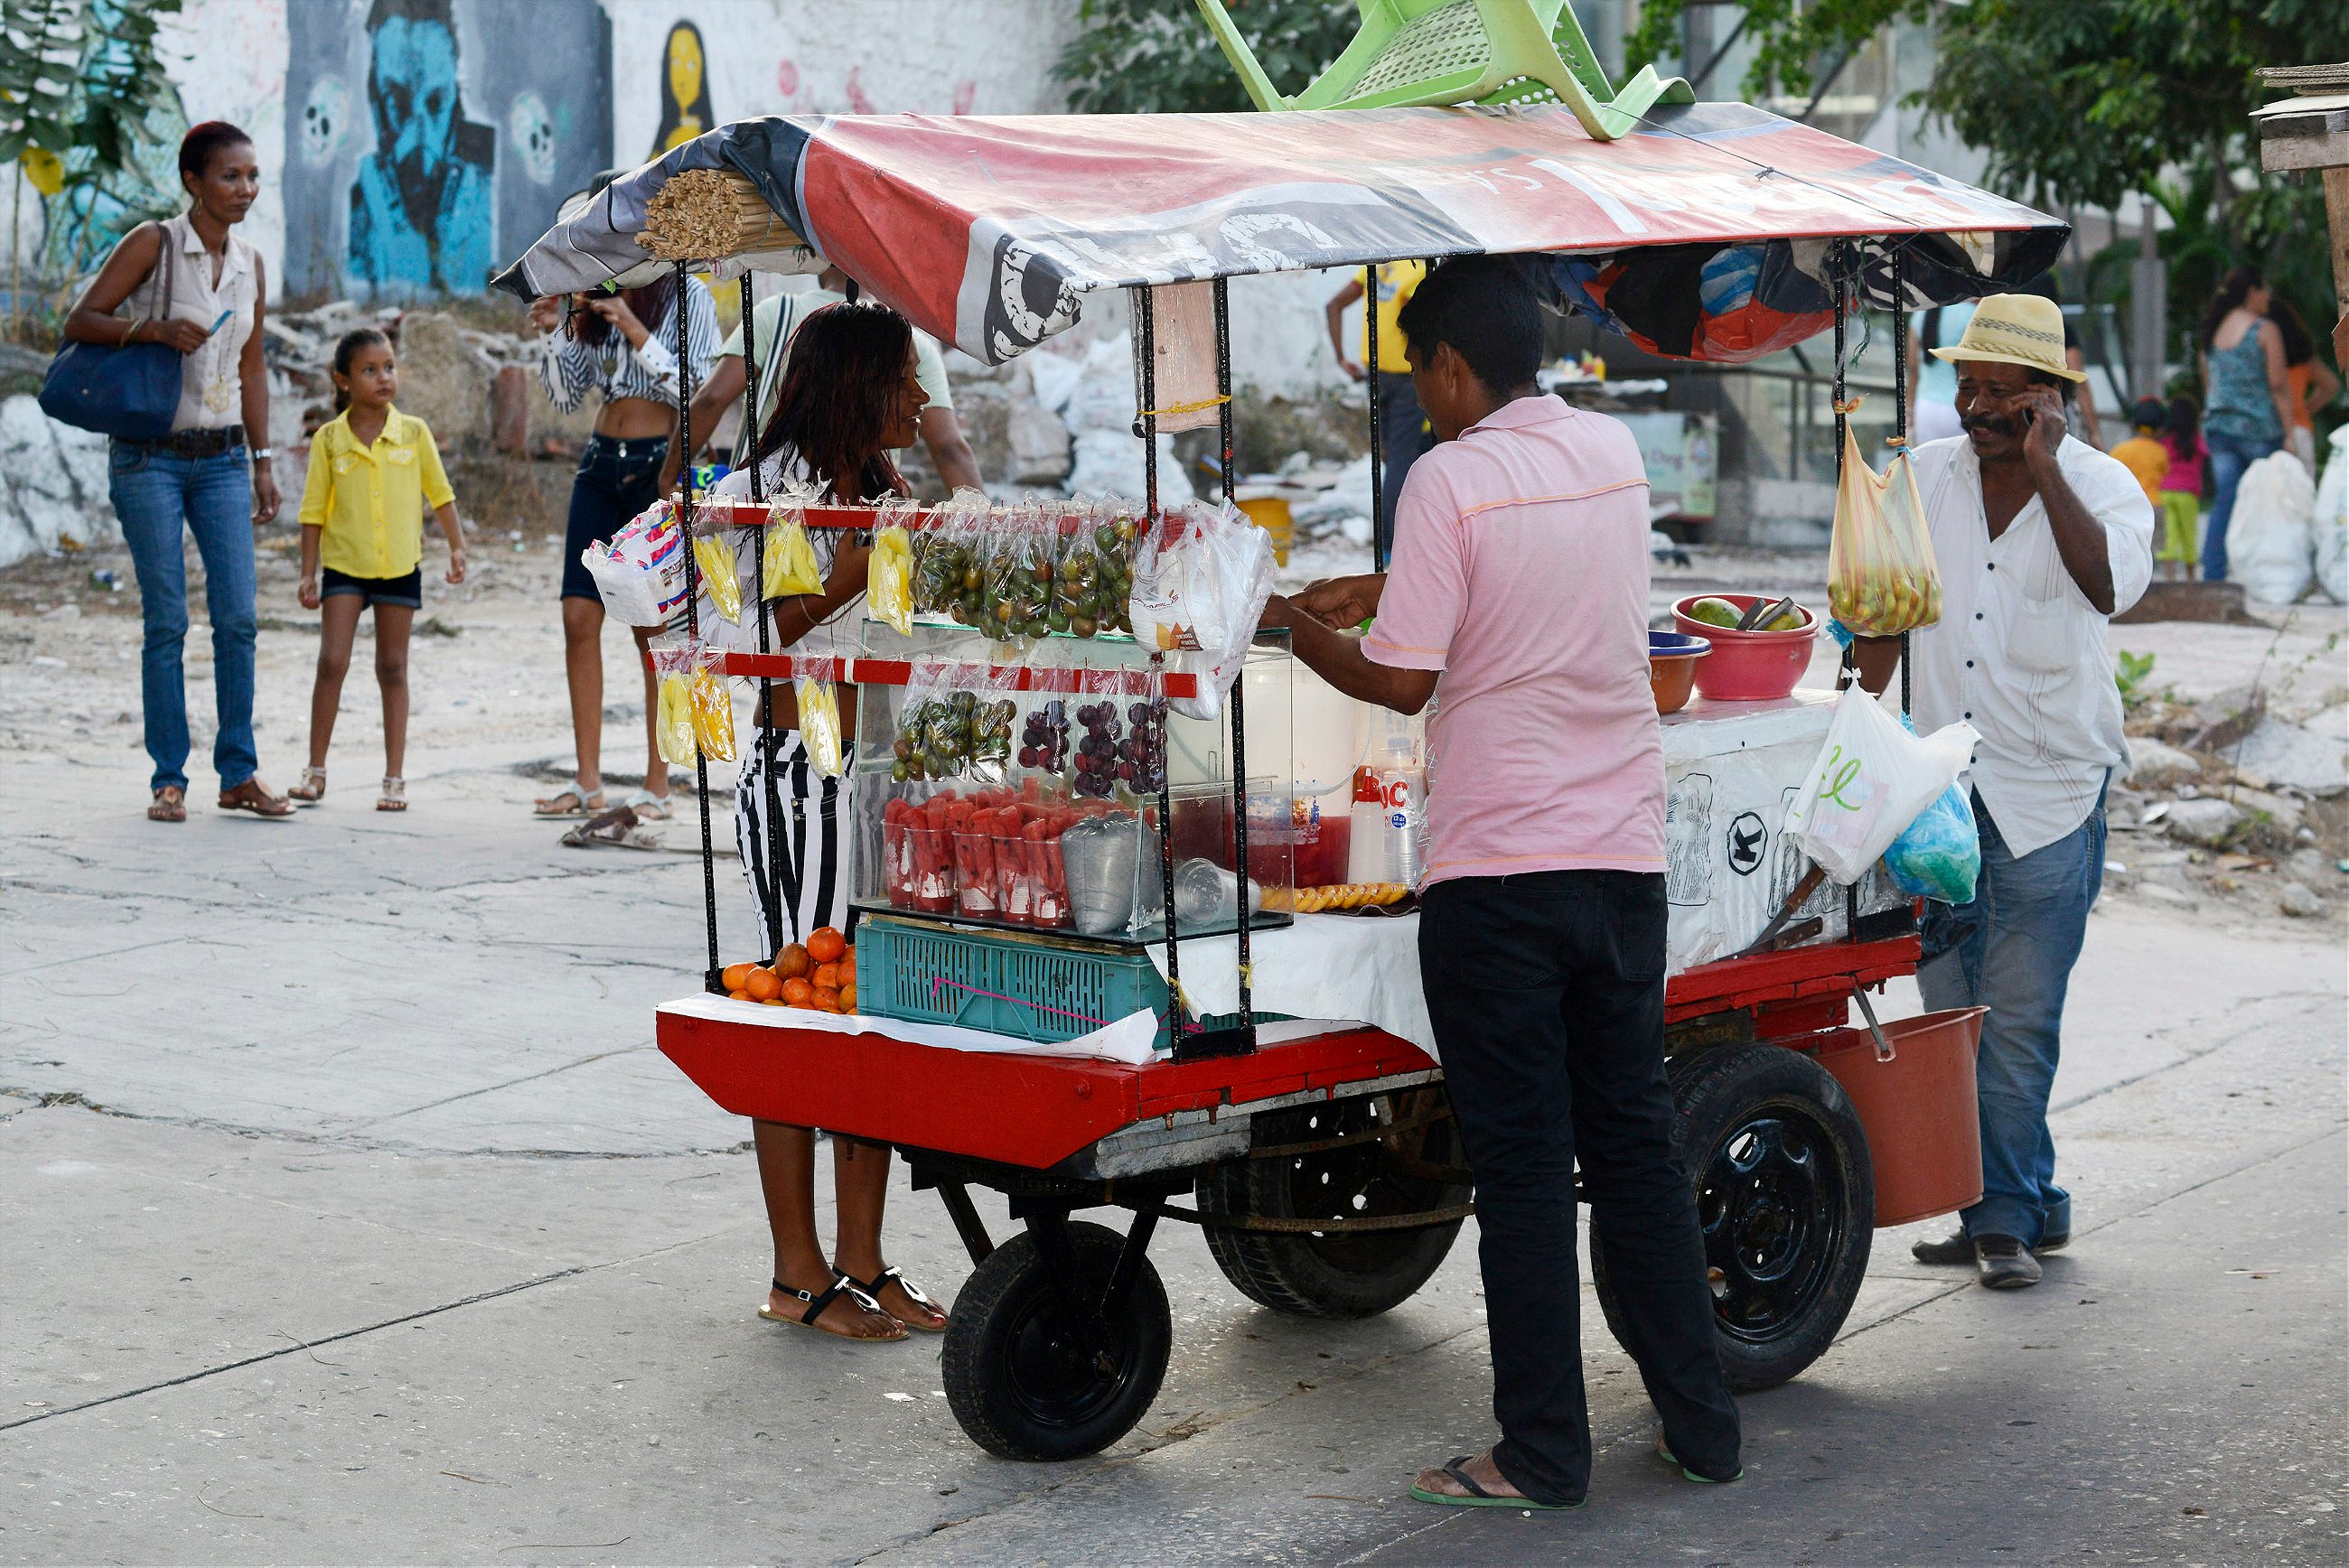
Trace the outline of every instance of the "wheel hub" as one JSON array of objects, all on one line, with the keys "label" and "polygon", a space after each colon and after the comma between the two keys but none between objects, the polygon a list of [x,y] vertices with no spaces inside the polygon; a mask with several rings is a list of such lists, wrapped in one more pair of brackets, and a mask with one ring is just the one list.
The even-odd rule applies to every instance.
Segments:
[{"label": "wheel hub", "polygon": [[1832,1145],[1826,1131],[1797,1103],[1772,1103],[1754,1108],[1719,1140],[1707,1158],[1698,1189],[1698,1206],[1717,1319],[1723,1332],[1742,1339],[1763,1342],[1805,1310],[1827,1280],[1848,1223],[1842,1175],[1826,1151]]}]

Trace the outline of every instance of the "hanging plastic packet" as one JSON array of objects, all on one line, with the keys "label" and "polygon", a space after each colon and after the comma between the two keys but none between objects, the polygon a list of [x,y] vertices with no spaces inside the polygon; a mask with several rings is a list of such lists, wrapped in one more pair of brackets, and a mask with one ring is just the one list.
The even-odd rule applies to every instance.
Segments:
[{"label": "hanging plastic packet", "polygon": [[973,520],[987,511],[989,504],[982,492],[968,488],[958,491],[939,509],[930,526],[919,531],[913,538],[913,597],[915,613],[934,622],[966,624],[961,614],[967,570],[968,566],[968,545],[973,532]]},{"label": "hanging plastic packet", "polygon": [[797,679],[796,693],[800,736],[811,762],[821,778],[839,779],[844,769],[844,750],[841,717],[834,681],[827,676],[808,676]]},{"label": "hanging plastic packet", "polygon": [[792,483],[776,500],[770,511],[763,544],[761,579],[763,597],[771,599],[823,593],[825,583],[805,529],[804,509],[810,503],[812,488]]},{"label": "hanging plastic packet", "polygon": [[698,650],[690,675],[689,703],[693,732],[701,755],[714,760],[733,760],[737,757],[731,686],[723,671],[724,654],[707,647]]},{"label": "hanging plastic packet", "polygon": [[1130,601],[1134,586],[1136,555],[1143,537],[1149,531],[1148,522],[1139,504],[1119,497],[1106,497],[1092,510],[1092,539],[1101,562],[1102,578],[1095,600],[1102,634],[1133,634]]},{"label": "hanging plastic packet", "polygon": [[916,508],[900,498],[883,503],[877,517],[868,566],[867,614],[891,627],[901,635],[911,635],[915,605],[913,579],[914,570],[911,522]]},{"label": "hanging plastic packet", "polygon": [[682,611],[684,602],[683,541],[673,504],[664,499],[641,511],[605,543],[591,543],[582,551],[580,559],[593,578],[607,615],[626,624],[647,627],[661,626]]},{"label": "hanging plastic packet", "polygon": [[919,662],[911,672],[898,711],[893,741],[891,778],[898,783],[941,780],[960,777],[968,760],[969,739],[967,716],[958,719],[950,684],[955,666]]},{"label": "hanging plastic packet", "polygon": [[695,650],[690,644],[674,644],[665,646],[656,643],[649,650],[657,679],[656,748],[663,760],[674,766],[692,766],[698,754],[692,686]]},{"label": "hanging plastic packet", "polygon": [[999,514],[990,530],[985,558],[981,629],[999,641],[1017,644],[1045,634],[1049,630],[1047,603],[1052,581],[1052,530],[1037,503],[1030,500]]},{"label": "hanging plastic packet", "polygon": [[955,693],[952,700],[960,712],[967,697],[969,750],[967,772],[973,783],[988,789],[1005,785],[1013,761],[1013,738],[1017,704],[1010,694],[1016,689],[1017,668],[996,665],[972,668],[966,673],[969,685]]},{"label": "hanging plastic packet", "polygon": [[1221,696],[1237,675],[1271,590],[1273,560],[1268,536],[1226,503],[1195,503],[1143,537],[1136,557],[1131,606],[1136,640],[1144,646],[1164,651],[1200,650],[1181,661],[1181,668],[1200,677],[1199,696],[1174,700],[1174,711],[1186,717],[1211,720],[1219,716]]},{"label": "hanging plastic packet", "polygon": [[693,542],[694,556],[705,591],[717,613],[728,622],[740,625],[742,603],[740,567],[729,520],[721,522],[715,513],[705,511],[696,517]]},{"label": "hanging plastic packet", "polygon": [[1853,632],[1869,635],[1893,635],[1937,624],[1941,611],[1941,586],[1910,457],[1905,449],[1897,451],[1880,476],[1863,459],[1855,436],[1847,428],[1829,551],[1829,606],[1835,618]]}]

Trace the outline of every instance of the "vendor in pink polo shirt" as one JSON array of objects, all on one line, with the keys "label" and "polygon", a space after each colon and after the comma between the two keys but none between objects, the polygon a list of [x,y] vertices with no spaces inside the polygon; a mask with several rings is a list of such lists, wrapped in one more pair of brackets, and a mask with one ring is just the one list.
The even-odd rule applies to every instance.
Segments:
[{"label": "vendor in pink polo shirt", "polygon": [[[1500,1441],[1485,1453],[1421,1472],[1412,1493],[1429,1503],[1570,1509],[1585,1499],[1591,1452],[1580,1361],[1574,1173],[1577,1156],[1631,1354],[1663,1421],[1657,1449],[1693,1481],[1738,1478],[1740,1424],[1717,1361],[1702,1248],[1691,1190],[1673,1160],[1663,1054],[1667,908],[1664,883],[1665,778],[1647,653],[1649,489],[1635,441],[1624,425],[1542,395],[1534,382],[1544,335],[1535,286],[1509,258],[1469,256],[1431,272],[1400,315],[1412,376],[1440,444],[1414,465],[1399,499],[1391,573],[1325,583],[1268,606],[1264,624],[1291,629],[1296,655],[1342,692],[1408,714],[1442,694],[1431,737],[1436,764],[1420,939],[1430,1014],[1474,1175]],[[1331,630],[1376,615],[1373,631],[1359,645]]]}]

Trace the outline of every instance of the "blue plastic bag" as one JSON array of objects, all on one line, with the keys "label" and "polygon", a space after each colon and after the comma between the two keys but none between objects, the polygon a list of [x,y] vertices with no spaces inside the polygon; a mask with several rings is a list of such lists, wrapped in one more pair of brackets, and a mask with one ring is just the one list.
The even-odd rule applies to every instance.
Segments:
[{"label": "blue plastic bag", "polygon": [[1980,839],[1963,781],[1951,785],[1895,839],[1883,859],[1894,885],[1904,894],[1959,905],[1972,903],[1981,866]]}]

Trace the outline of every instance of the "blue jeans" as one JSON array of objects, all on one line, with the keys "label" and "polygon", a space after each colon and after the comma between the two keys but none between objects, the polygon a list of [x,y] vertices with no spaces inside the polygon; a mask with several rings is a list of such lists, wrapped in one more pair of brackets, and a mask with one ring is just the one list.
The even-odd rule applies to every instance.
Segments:
[{"label": "blue jeans", "polygon": [[1984,1190],[1982,1198],[1960,1216],[1968,1233],[2013,1235],[2028,1246],[2071,1230],[2070,1194],[2054,1183],[2054,1150],[2046,1114],[2060,1053],[2060,1029],[2069,975],[2082,949],[2087,915],[2101,889],[2107,831],[2102,793],[2083,824],[2064,838],[2019,858],[2012,853],[1978,793],[1972,799],[1983,862],[1974,902],[1959,907],[1929,902],[1923,934],[1924,962],[1918,973],[1920,990],[1930,1010],[1986,1006],[1977,1065]]},{"label": "blue jeans", "polygon": [[255,655],[255,578],[252,490],[248,453],[242,446],[212,457],[188,458],[151,447],[116,440],[109,450],[109,490],[140,583],[144,627],[142,681],[145,744],[154,766],[150,789],[189,787],[185,767],[190,748],[181,649],[188,631],[182,531],[192,531],[203,566],[213,653],[217,729],[212,756],[224,791],[251,779],[258,768],[253,727]]},{"label": "blue jeans", "polygon": [[2282,449],[2279,440],[2234,437],[2206,430],[2214,497],[2208,519],[2202,553],[2202,575],[2205,582],[2223,582],[2227,575],[2226,535],[2241,479],[2247,469],[2253,463]]}]

